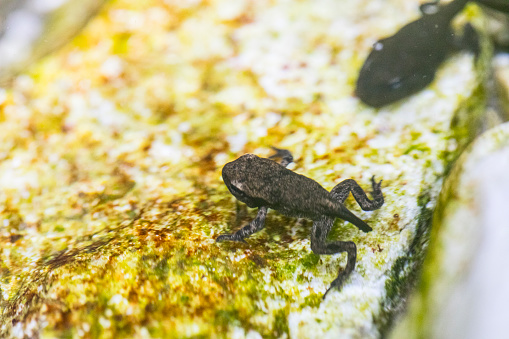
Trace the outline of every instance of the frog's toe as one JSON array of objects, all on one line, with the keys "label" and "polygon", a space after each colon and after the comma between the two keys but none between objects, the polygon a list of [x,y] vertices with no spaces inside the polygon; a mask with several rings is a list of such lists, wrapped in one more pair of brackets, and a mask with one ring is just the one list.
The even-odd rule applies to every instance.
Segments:
[{"label": "frog's toe", "polygon": [[240,242],[247,243],[244,239],[237,236],[235,235],[237,234],[221,234],[223,235],[219,235],[216,239],[216,242],[231,241],[235,241]]},{"label": "frog's toe", "polygon": [[332,289],[336,288],[339,292],[340,291],[346,279],[346,275],[342,274],[336,278],[331,284],[323,296],[323,298],[324,300],[326,296]]},{"label": "frog's toe", "polygon": [[378,191],[376,190],[381,190],[381,185],[383,180],[381,180],[377,183],[375,180],[375,176],[373,175],[371,178],[371,179],[373,190]]},{"label": "frog's toe", "polygon": [[221,242],[231,240],[232,236],[231,234],[221,234],[223,235],[219,235],[216,239],[216,242]]}]

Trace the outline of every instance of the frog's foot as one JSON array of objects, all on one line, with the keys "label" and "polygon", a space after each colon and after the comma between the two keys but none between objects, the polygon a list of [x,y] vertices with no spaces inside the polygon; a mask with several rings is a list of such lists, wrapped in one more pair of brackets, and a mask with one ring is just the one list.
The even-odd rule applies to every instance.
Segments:
[{"label": "frog's foot", "polygon": [[248,243],[244,239],[257,232],[263,228],[264,226],[266,215],[267,215],[268,207],[263,206],[258,209],[256,218],[254,219],[247,225],[233,234],[225,234],[221,235],[216,238],[216,242],[229,241],[235,241],[239,242]]},{"label": "frog's foot", "polygon": [[238,233],[233,233],[235,234],[224,234],[220,235],[216,238],[216,242],[230,241],[234,241],[246,243],[247,245],[247,242],[241,237],[240,237]]},{"label": "frog's foot", "polygon": [[364,211],[370,211],[378,209],[383,205],[384,201],[383,194],[381,188],[382,180],[376,182],[373,175],[371,179],[372,187],[373,191],[371,193],[373,200],[369,199],[363,189],[359,186],[355,180],[351,179],[347,179],[341,182],[334,187],[330,192],[333,199],[337,200],[341,203],[343,203],[351,192],[356,200],[360,206]]},{"label": "frog's foot", "polygon": [[292,162],[293,162],[293,156],[290,151],[283,149],[277,148],[273,146],[271,147],[276,153],[270,156],[269,155],[269,159],[281,158],[281,163],[279,163],[285,167]]},{"label": "frog's foot", "polygon": [[381,185],[383,180],[381,180],[377,183],[374,178],[375,178],[374,174],[371,178],[372,188],[373,188],[373,192],[381,192]]},{"label": "frog's foot", "polygon": [[340,291],[347,277],[347,274],[343,274],[346,272],[344,270],[331,284],[323,296],[323,299],[325,299],[326,295],[334,288],[335,288],[339,291]]}]

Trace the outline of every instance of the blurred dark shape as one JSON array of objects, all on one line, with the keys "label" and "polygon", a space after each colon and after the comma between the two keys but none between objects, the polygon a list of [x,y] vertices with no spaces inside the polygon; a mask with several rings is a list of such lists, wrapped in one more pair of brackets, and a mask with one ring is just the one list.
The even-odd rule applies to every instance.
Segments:
[{"label": "blurred dark shape", "polygon": [[[471,25],[467,24],[461,37],[457,37],[451,27],[451,22],[470,0],[454,0],[441,6],[437,1],[426,3],[420,6],[422,17],[406,25],[391,37],[382,39],[375,43],[361,70],[357,81],[355,93],[365,104],[378,108],[395,102],[418,92],[427,86],[433,81],[436,71],[449,54],[460,49],[466,49],[479,54],[479,43],[477,34]],[[509,0],[478,0],[476,1],[498,10],[509,11]]]}]

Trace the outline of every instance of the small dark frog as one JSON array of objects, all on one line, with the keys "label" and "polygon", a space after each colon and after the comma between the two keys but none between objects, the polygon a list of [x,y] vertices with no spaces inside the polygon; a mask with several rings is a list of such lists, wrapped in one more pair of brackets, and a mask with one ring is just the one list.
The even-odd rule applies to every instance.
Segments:
[{"label": "small dark frog", "polygon": [[[276,154],[267,159],[251,154],[244,155],[232,162],[226,164],[222,171],[223,180],[231,193],[239,200],[252,208],[258,208],[257,216],[251,223],[232,234],[224,234],[217,237],[216,242],[227,240],[245,242],[245,238],[263,229],[268,209],[273,209],[287,216],[308,218],[314,221],[311,234],[311,248],[314,253],[320,255],[328,255],[347,251],[348,258],[345,270],[340,272],[323,297],[333,288],[340,289],[346,279],[355,268],[357,250],[354,242],[334,241],[330,242],[326,239],[337,217],[348,221],[366,233],[373,229],[346,208],[343,204],[351,191],[356,200],[363,210],[368,211],[380,208],[384,204],[384,199],[381,189],[381,181],[377,183],[371,178],[373,192],[371,193],[373,200],[369,199],[361,187],[352,179],[345,180],[338,184],[329,192],[316,182],[309,178],[286,169],[287,165],[293,161],[293,155],[287,150],[275,148]],[[269,158],[281,158],[281,164]]]},{"label": "small dark frog", "polygon": [[[477,34],[470,24],[465,25],[462,38],[457,38],[451,26],[451,21],[465,6],[469,0],[454,0],[444,5],[440,5],[436,2],[425,3],[420,7],[423,17],[406,25],[393,36],[380,40],[374,45],[361,70],[357,81],[355,93],[358,98],[366,104],[377,108],[397,101],[413,94],[423,89],[433,81],[436,71],[450,53],[463,49],[469,49],[477,55],[479,51],[479,42]],[[509,2],[505,0],[475,0],[477,2],[500,11],[509,11]]]}]

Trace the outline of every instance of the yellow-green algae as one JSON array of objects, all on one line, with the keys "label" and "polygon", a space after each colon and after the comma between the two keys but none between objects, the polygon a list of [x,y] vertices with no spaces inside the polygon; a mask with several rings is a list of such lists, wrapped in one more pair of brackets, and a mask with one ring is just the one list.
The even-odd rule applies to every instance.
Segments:
[{"label": "yellow-green algae", "polygon": [[[411,98],[375,112],[351,96],[356,75],[373,42],[417,16],[417,1],[235,1],[117,1],[111,2],[72,43],[17,78],[11,88],[0,91],[0,207],[1,336],[86,337],[307,337],[323,335],[359,338],[377,337],[391,321],[387,318],[401,303],[397,288],[407,286],[415,258],[405,256],[420,251],[419,236],[425,233],[446,167],[471,134],[449,128],[454,116],[459,126],[478,112],[484,100],[480,88],[487,55],[474,66],[471,55],[459,54],[446,61],[432,86]],[[216,235],[236,229],[253,218],[255,212],[237,204],[220,180],[221,165],[247,152],[268,155],[272,144],[292,150],[297,161],[293,169],[314,179],[329,189],[346,178],[353,178],[367,189],[371,175],[384,180],[385,206],[376,212],[364,212],[350,199],[346,205],[375,228],[368,235],[339,220],[331,237],[355,241],[358,247],[358,266],[341,293],[332,292],[324,302],[321,297],[345,260],[344,255],[315,256],[309,248],[309,223],[269,213],[265,230],[248,239],[248,244],[214,243]],[[476,7],[470,6],[469,17],[477,17]]]}]

